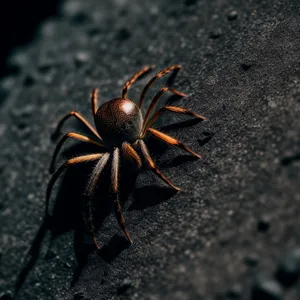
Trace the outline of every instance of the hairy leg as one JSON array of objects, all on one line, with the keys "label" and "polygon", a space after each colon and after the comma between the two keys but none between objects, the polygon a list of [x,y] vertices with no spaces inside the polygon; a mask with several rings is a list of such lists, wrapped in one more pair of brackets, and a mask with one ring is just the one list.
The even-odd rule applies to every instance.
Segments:
[{"label": "hairy leg", "polygon": [[146,145],[143,140],[139,140],[139,143],[141,147],[142,152],[151,170],[166,183],[174,189],[178,191],[181,189],[177,187],[170,182],[157,168],[153,160],[150,155]]},{"label": "hairy leg", "polygon": [[52,189],[56,181],[61,173],[68,167],[78,163],[96,160],[100,158],[105,154],[101,153],[97,153],[95,154],[91,154],[77,157],[67,160],[64,164],[60,166],[52,176],[48,184],[47,190],[46,193],[45,215],[47,216],[49,215],[48,210],[49,202],[51,194]]},{"label": "hairy leg", "polygon": [[185,97],[186,95],[168,87],[164,87],[159,90],[159,91],[155,96],[151,102],[148,108],[143,121],[143,127],[147,121],[148,118],[151,112],[155,106],[158,102],[161,97],[165,92],[170,91],[180,96]]},{"label": "hairy leg", "polygon": [[201,115],[199,115],[187,109],[179,107],[173,106],[164,106],[160,109],[159,109],[147,123],[144,123],[144,126],[142,132],[142,137],[144,136],[148,128],[152,126],[152,125],[165,111],[169,111],[177,113],[186,114],[186,115],[198,118],[202,120],[206,120],[206,118]]},{"label": "hairy leg", "polygon": [[[95,189],[96,185],[99,181],[99,178],[109,159],[110,155],[110,153],[106,152],[100,159],[94,168],[86,188],[85,192],[88,197],[91,197]],[[88,214],[89,212],[89,219],[90,227],[89,229],[93,237],[93,241],[95,245],[98,249],[102,249],[98,241],[94,230],[93,221],[93,216],[91,207],[87,207],[89,208]]]},{"label": "hairy leg", "polygon": [[93,117],[96,113],[98,108],[98,89],[93,89],[91,95],[91,106]]},{"label": "hairy leg", "polygon": [[109,159],[110,155],[107,151],[101,158],[94,168],[92,173],[91,175],[85,191],[88,196],[91,196],[95,189],[96,185],[103,170]]},{"label": "hairy leg", "polygon": [[159,139],[164,141],[169,144],[174,145],[185,150],[193,155],[198,158],[202,158],[198,154],[194,152],[179,141],[178,140],[173,138],[168,135],[157,130],[152,128],[149,128],[148,131],[154,136]]},{"label": "hairy leg", "polygon": [[101,140],[103,140],[102,139],[95,129],[90,125],[86,119],[77,112],[76,111],[72,111],[64,116],[59,122],[55,131],[53,135],[55,136],[59,135],[60,130],[66,120],[73,116],[76,118],[88,128],[95,136]]},{"label": "hairy leg", "polygon": [[145,66],[144,68],[139,71],[135,74],[134,73],[133,77],[126,82],[122,90],[122,98],[127,98],[127,93],[132,84],[142,76],[151,70],[154,66]]},{"label": "hairy leg", "polygon": [[114,202],[115,214],[118,222],[126,237],[131,244],[132,242],[129,233],[126,228],[125,225],[125,220],[122,213],[121,208],[121,206],[118,197],[119,199],[119,191],[118,193],[119,186],[119,182],[118,178],[119,174],[119,158],[120,156],[118,147],[117,149],[116,147],[113,153],[112,168],[112,175],[111,173],[112,179],[112,190],[114,197],[113,204]]},{"label": "hairy leg", "polygon": [[[171,84],[174,80],[176,75],[182,67],[180,66],[182,65],[174,65],[170,67],[160,71],[148,82],[142,91],[139,102],[139,108],[141,108],[145,95],[148,90],[155,81],[159,78],[173,71],[174,72],[170,79],[167,81],[167,85],[171,85]],[[180,95],[181,93],[174,90],[175,92],[173,93]]]},{"label": "hairy leg", "polygon": [[51,174],[54,172],[54,165],[58,154],[65,141],[70,138],[85,142],[93,144],[100,147],[104,148],[106,147],[102,144],[95,141],[90,138],[80,134],[72,132],[68,132],[70,133],[67,133],[61,138],[56,147],[52,158],[50,166],[50,170],[49,170]]},{"label": "hairy leg", "polygon": [[142,164],[141,158],[139,156],[132,146],[129,143],[125,142],[122,145],[122,152],[128,160],[133,160],[138,166],[138,168],[141,168]]}]

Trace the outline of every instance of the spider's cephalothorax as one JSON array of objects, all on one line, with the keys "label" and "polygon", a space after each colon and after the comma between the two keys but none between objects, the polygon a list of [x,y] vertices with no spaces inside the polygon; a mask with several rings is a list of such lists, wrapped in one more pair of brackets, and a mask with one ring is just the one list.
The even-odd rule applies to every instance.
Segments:
[{"label": "spider's cephalothorax", "polygon": [[[179,96],[185,97],[186,95],[170,87],[171,81],[173,81],[177,73],[181,69],[181,65],[174,65],[159,72],[153,77],[149,81],[143,89],[139,101],[137,105],[126,97],[128,90],[133,83],[143,75],[149,72],[153,68],[150,66],[146,66],[138,72],[129,80],[125,84],[122,90],[122,97],[111,100],[105,103],[98,110],[98,89],[93,90],[91,97],[91,103],[96,129],[88,123],[88,121],[77,112],[73,111],[65,115],[58,124],[55,134],[56,136],[63,124],[69,117],[73,116],[83,123],[94,137],[92,138],[73,132],[66,133],[60,140],[57,145],[52,158],[50,169],[50,173],[54,173],[48,185],[46,196],[46,215],[48,215],[48,209],[51,192],[54,184],[63,170],[69,166],[79,163],[89,161],[97,161],[90,178],[86,190],[87,194],[91,195],[95,188],[103,170],[110,158],[112,159],[111,176],[111,188],[114,198],[113,202],[116,216],[119,224],[129,241],[131,242],[129,233],[125,227],[125,221],[121,211],[121,206],[118,197],[119,193],[118,188],[118,179],[120,159],[120,153],[126,158],[134,161],[140,169],[142,166],[142,161],[135,149],[139,148],[148,166],[154,173],[175,190],[179,190],[179,188],[172,184],[157,168],[149,153],[146,145],[143,140],[146,134],[149,133],[155,137],[167,143],[181,148],[187,151],[199,159],[201,157],[176,139],[158,130],[151,127],[160,116],[166,111],[189,115],[205,121],[204,117],[186,109],[181,107],[165,105],[151,115],[154,108],[163,94],[168,91]],[[56,158],[60,149],[64,143],[69,138],[93,144],[99,147],[99,152],[69,159],[54,172],[54,167]],[[162,87],[153,98],[144,116],[142,117],[141,108],[146,92],[155,81],[169,72],[173,72],[166,86]],[[95,245],[99,248],[94,232],[92,232],[94,239]]]},{"label": "spider's cephalothorax", "polygon": [[136,142],[141,132],[142,128],[142,123],[143,121],[141,112],[137,105],[132,101],[128,99],[117,98],[107,102],[100,107],[94,117],[97,130],[100,133],[104,143],[109,146],[115,147],[121,146],[123,142],[127,142],[131,144]]}]

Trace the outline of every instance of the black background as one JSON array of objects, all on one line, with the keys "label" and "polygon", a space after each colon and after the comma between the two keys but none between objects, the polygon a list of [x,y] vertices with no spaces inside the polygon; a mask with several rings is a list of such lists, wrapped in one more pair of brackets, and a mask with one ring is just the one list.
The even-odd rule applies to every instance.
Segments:
[{"label": "black background", "polygon": [[24,45],[29,42],[34,38],[37,28],[41,22],[43,20],[47,17],[57,15],[60,1],[58,0],[52,0],[38,1],[30,0],[26,1],[15,0],[11,1],[5,1],[1,4],[0,17],[0,34],[1,38],[0,57],[0,77],[10,72],[14,72],[13,67],[7,63],[7,57],[14,47]]}]

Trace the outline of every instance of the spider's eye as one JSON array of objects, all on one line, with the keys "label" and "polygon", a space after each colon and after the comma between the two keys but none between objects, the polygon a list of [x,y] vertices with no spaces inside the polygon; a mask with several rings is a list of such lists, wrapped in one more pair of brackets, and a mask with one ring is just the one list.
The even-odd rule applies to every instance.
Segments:
[{"label": "spider's eye", "polygon": [[141,132],[142,126],[142,117],[140,109],[136,105],[132,100],[118,98],[110,101],[101,106],[98,110],[95,116],[95,123],[98,131],[101,136],[106,143],[111,146],[118,146],[125,141],[130,143],[134,143],[138,138]]}]

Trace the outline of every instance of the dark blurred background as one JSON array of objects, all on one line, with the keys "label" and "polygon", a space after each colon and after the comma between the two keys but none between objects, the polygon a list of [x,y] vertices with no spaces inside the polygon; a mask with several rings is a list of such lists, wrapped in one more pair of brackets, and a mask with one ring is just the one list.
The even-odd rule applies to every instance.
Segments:
[{"label": "dark blurred background", "polygon": [[50,16],[58,15],[59,4],[63,1],[59,0],[43,0],[45,1],[32,0],[24,1],[20,0],[16,1],[4,1],[1,3],[0,16],[0,34],[1,38],[0,57],[0,78],[10,73],[14,73],[16,71],[13,65],[8,63],[7,59],[15,47],[24,45],[33,39],[38,26],[42,20]]}]

